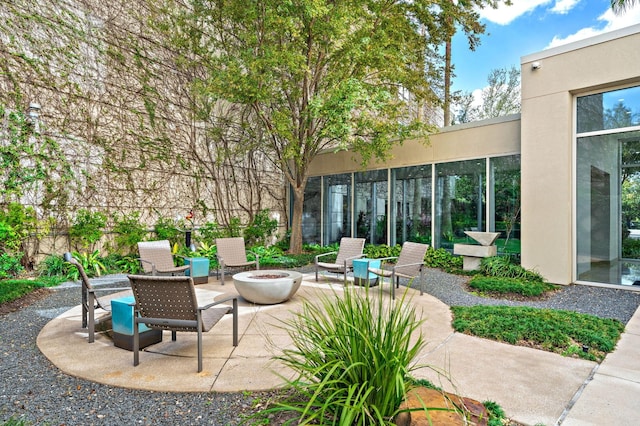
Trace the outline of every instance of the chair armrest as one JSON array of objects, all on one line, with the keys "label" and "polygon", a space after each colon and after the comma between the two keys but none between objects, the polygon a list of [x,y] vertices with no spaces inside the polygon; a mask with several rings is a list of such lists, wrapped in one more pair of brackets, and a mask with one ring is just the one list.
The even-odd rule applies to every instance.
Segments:
[{"label": "chair armrest", "polygon": [[155,275],[156,271],[156,267],[154,263],[150,261],[139,258],[136,259],[143,263],[147,263],[151,265],[152,269],[152,275]]},{"label": "chair armrest", "polygon": [[86,290],[90,293],[94,293],[102,291],[112,291],[127,290],[131,290],[131,287],[111,288],[105,288],[99,287],[101,288],[90,288]]},{"label": "chair armrest", "polygon": [[334,252],[329,252],[321,254],[315,256],[315,261],[317,264],[318,259],[321,257],[334,254],[337,254],[337,251],[332,251]]},{"label": "chair armrest", "polygon": [[211,307],[236,299],[238,299],[238,296],[230,296],[225,298],[211,303],[204,306],[198,307],[199,310],[205,310],[210,308]]},{"label": "chair armrest", "polygon": [[256,253],[252,251],[248,250],[246,250],[246,253],[249,254],[249,253],[253,255],[255,258],[256,264],[259,264],[259,254]]},{"label": "chair armrest", "polygon": [[412,266],[421,265],[421,266],[424,265],[424,261],[422,262],[411,263],[409,264],[397,265],[393,266],[393,268],[394,270]]},{"label": "chair armrest", "polygon": [[398,257],[396,255],[395,257],[391,257],[377,258],[372,260],[378,260],[383,261],[387,260],[396,259],[397,261]]},{"label": "chair armrest", "polygon": [[345,258],[345,261],[353,260],[356,259],[361,258],[365,256],[365,254],[361,254],[354,256]]}]

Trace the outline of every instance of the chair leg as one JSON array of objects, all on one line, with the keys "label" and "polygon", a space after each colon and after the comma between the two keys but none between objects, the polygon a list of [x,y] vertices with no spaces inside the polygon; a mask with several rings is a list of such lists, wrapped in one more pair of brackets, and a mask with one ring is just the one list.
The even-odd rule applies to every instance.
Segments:
[{"label": "chair leg", "polygon": [[172,341],[176,341],[177,339],[177,332],[174,330],[171,331]]},{"label": "chair leg", "polygon": [[423,295],[424,291],[424,272],[422,268],[420,270],[420,295]]},{"label": "chair leg", "polygon": [[95,296],[92,292],[88,292],[88,343],[93,343],[95,339]]},{"label": "chair leg", "polygon": [[233,346],[238,346],[238,302],[237,298],[234,298],[233,301]]},{"label": "chair leg", "polygon": [[395,300],[395,286],[394,284],[397,277],[395,275],[395,269],[392,273],[390,281],[391,294],[392,300]]},{"label": "chair leg", "polygon": [[137,315],[134,316],[134,320],[133,327],[134,325],[133,348],[134,358],[133,365],[136,366],[139,364],[139,334],[138,323],[135,318]]},{"label": "chair leg", "polygon": [[198,373],[202,371],[203,368],[202,363],[203,365],[202,356],[202,331],[200,326],[198,326],[198,343],[197,341],[198,349]]},{"label": "chair leg", "polygon": [[225,283],[225,268],[223,263],[221,266],[221,284],[224,285]]},{"label": "chair leg", "polygon": [[317,283],[318,280],[318,267],[316,263],[315,268],[315,279]]},{"label": "chair leg", "polygon": [[198,311],[197,320],[197,327],[198,331],[197,332],[197,339],[198,361],[198,373],[200,373],[201,372],[203,368],[202,363],[203,365],[202,356],[202,326],[201,313],[202,312]]}]

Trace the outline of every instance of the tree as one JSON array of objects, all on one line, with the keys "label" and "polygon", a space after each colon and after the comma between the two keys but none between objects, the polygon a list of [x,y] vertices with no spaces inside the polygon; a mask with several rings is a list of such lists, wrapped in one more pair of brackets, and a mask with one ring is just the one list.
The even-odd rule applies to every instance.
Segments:
[{"label": "tree", "polygon": [[[433,3],[421,0],[412,2],[363,0],[354,2],[297,0],[289,2],[266,0],[251,2],[227,2],[220,0],[210,2],[190,1],[187,9],[169,1],[158,17],[167,35],[171,36],[175,51],[183,52],[180,65],[199,71],[192,86],[202,105],[213,100],[246,106],[253,119],[254,137],[240,142],[245,147],[260,147],[283,173],[292,190],[294,200],[290,247],[292,252],[300,252],[302,247],[301,225],[304,196],[311,161],[322,151],[352,149],[363,166],[373,159],[384,160],[392,146],[412,135],[423,134],[429,130],[429,124],[408,113],[409,107],[402,99],[403,93],[411,93],[413,101],[436,103],[437,99],[426,78],[431,59],[425,56],[425,45],[432,39],[442,40],[443,23],[433,11]],[[446,9],[454,20],[464,11],[469,13],[473,7],[467,3]]]},{"label": "tree", "polygon": [[[445,44],[444,65],[443,114],[444,127],[451,125],[451,106],[453,95],[451,92],[451,86],[454,75],[454,68],[452,62],[452,38],[460,27],[467,37],[470,51],[474,51],[480,43],[479,35],[484,33],[486,27],[479,22],[479,17],[478,10],[488,6],[496,9],[498,4],[498,0],[473,0],[471,3],[473,7],[448,0],[439,1],[438,9],[442,12],[438,14],[443,30],[440,32],[444,38],[439,40],[435,37],[433,42]],[[511,0],[505,0],[504,5],[511,5]]]},{"label": "tree", "polygon": [[633,7],[637,4],[637,0],[611,0],[611,7],[614,12],[614,13],[619,15],[624,13],[629,9]]},{"label": "tree", "polygon": [[480,105],[475,105],[475,98],[474,94],[468,92],[463,95],[458,105],[456,116],[456,122],[462,123],[498,117],[520,112],[520,71],[513,66],[509,69],[505,68],[493,69],[490,73],[487,79],[488,85],[480,93]]}]

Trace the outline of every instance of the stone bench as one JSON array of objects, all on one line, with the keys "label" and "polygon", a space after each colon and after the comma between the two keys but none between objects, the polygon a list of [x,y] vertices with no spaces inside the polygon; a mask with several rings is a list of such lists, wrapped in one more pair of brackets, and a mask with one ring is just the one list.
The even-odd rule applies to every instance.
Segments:
[{"label": "stone bench", "polygon": [[463,270],[475,270],[479,269],[482,258],[497,256],[497,246],[494,245],[495,240],[500,236],[500,232],[487,232],[465,231],[465,234],[479,243],[479,245],[475,244],[454,244],[454,254],[463,256]]}]

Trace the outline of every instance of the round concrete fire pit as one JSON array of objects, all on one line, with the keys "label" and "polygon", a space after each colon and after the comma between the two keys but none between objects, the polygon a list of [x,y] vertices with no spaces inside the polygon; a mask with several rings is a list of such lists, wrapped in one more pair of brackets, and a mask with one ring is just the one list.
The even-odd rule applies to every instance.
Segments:
[{"label": "round concrete fire pit", "polygon": [[291,298],[296,292],[300,286],[302,279],[302,274],[295,271],[271,270],[256,270],[238,273],[233,276],[234,285],[239,294],[246,300],[258,304],[274,304],[281,303]]}]

